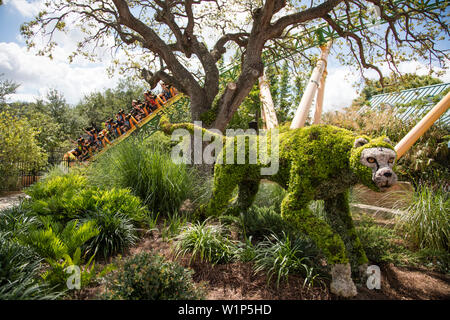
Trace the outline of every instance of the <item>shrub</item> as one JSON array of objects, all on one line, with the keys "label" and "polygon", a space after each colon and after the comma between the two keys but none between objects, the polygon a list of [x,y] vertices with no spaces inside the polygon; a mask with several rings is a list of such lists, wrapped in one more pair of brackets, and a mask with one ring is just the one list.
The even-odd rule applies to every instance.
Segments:
[{"label": "shrub", "polygon": [[130,190],[126,189],[120,189],[112,188],[114,189],[101,191],[94,195],[93,197],[95,201],[95,207],[103,211],[114,212],[120,213],[130,218],[132,222],[136,223],[137,225],[141,225],[149,216],[148,210],[144,207],[140,198],[136,197],[131,194]]},{"label": "shrub", "polygon": [[287,280],[290,274],[299,274],[305,277],[304,285],[308,284],[312,285],[312,283],[318,274],[315,270],[316,261],[312,258],[318,256],[318,252],[314,245],[308,240],[301,238],[290,239],[288,235],[285,234],[281,237],[273,235],[258,243],[255,249],[256,253],[254,261],[255,265],[255,272],[266,271],[268,276],[268,283],[275,275],[277,287],[282,279]]},{"label": "shrub", "polygon": [[131,194],[130,190],[114,188],[110,190],[101,190],[96,187],[89,186],[85,177],[81,175],[73,173],[64,174],[63,176],[53,173],[48,177],[29,188],[26,192],[33,198],[26,206],[39,215],[47,215],[52,216],[53,220],[66,223],[73,219],[85,217],[91,213],[99,210],[104,211],[118,212],[131,218],[136,225],[141,225],[147,220],[149,213],[139,198]]},{"label": "shrub", "polygon": [[57,195],[61,196],[66,192],[71,192],[80,190],[87,187],[87,181],[86,177],[74,172],[70,172],[66,174],[59,175],[60,171],[56,168],[55,171],[51,174],[29,187],[24,191],[34,200],[38,200],[43,199],[50,198]]},{"label": "shrub", "polygon": [[90,240],[88,246],[93,252],[98,252],[104,259],[116,253],[122,252],[131,246],[135,244],[137,240],[136,229],[133,224],[132,219],[126,215],[122,213],[109,210],[105,211],[99,210],[89,215],[89,219],[94,222],[99,229],[99,233]]},{"label": "shrub", "polygon": [[185,269],[175,262],[166,262],[163,257],[158,255],[152,255],[148,253],[140,253],[128,259],[119,267],[117,272],[108,277],[106,285],[106,292],[103,297],[111,299],[142,300],[186,300],[199,299],[203,298],[203,292],[194,285],[192,278],[192,271]]},{"label": "shrub", "polygon": [[399,216],[399,223],[398,228],[403,231],[408,239],[419,248],[426,248],[438,250],[449,250],[450,246],[450,198],[447,192],[440,188],[434,190],[430,187],[426,185],[420,185],[418,189],[414,194],[413,201],[410,207]]},{"label": "shrub", "polygon": [[180,235],[175,238],[177,239],[176,252],[177,256],[191,253],[191,262],[196,258],[200,259],[200,261],[207,261],[213,264],[220,263],[227,263],[232,259],[235,246],[231,240],[224,236],[225,231],[221,225],[217,224],[207,224],[208,220],[205,220],[204,222],[191,225],[185,228]]},{"label": "shrub", "polygon": [[192,171],[185,165],[172,162],[170,155],[163,152],[156,148],[150,148],[137,139],[129,139],[123,142],[108,153],[99,158],[97,162],[92,165],[90,175],[93,183],[103,187],[107,187],[130,188],[133,194],[141,198],[146,205],[153,211],[162,214],[171,213],[175,211],[180,207],[181,203],[191,195],[194,189],[195,181]]}]

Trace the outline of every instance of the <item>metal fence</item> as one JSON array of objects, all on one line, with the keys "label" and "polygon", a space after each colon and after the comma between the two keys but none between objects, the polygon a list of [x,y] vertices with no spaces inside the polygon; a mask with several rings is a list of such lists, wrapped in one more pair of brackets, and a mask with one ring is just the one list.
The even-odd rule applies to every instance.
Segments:
[{"label": "metal fence", "polygon": [[55,166],[59,166],[64,169],[69,168],[73,162],[73,160],[52,160],[43,165],[32,162],[0,162],[0,191],[17,191],[29,186],[36,182],[52,168]]}]

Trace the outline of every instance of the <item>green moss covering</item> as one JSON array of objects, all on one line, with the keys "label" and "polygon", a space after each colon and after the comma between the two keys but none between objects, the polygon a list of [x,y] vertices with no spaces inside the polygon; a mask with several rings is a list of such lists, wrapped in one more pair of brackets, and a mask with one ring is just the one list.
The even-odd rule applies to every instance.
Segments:
[{"label": "green moss covering", "polygon": [[[367,258],[356,233],[349,209],[348,192],[351,186],[360,182],[373,189],[378,191],[372,180],[372,170],[360,163],[361,152],[366,148],[381,147],[395,149],[381,137],[374,139],[364,136],[368,143],[359,147],[354,147],[355,141],[358,137],[351,131],[328,125],[313,125],[305,128],[281,131],[279,137],[279,171],[274,175],[262,176],[260,170],[263,165],[259,162],[255,164],[227,164],[225,150],[237,141],[236,137],[225,139],[226,143],[219,157],[223,158],[223,164],[215,164],[213,194],[211,200],[198,211],[203,216],[219,216],[227,209],[233,213],[245,212],[251,205],[258,190],[259,181],[263,178],[276,182],[288,191],[282,203],[281,208],[282,217],[298,229],[313,239],[326,256],[329,264],[348,263],[350,255],[357,264],[367,263]],[[314,215],[308,208],[310,201],[318,199],[325,199],[325,209],[327,216],[327,222]],[[233,190],[239,186],[237,205],[229,209]],[[184,129],[193,130],[193,124],[184,124]],[[252,147],[260,148],[259,141]],[[246,159],[248,159],[249,151],[247,146],[246,151]],[[236,147],[234,157],[236,162]]]}]

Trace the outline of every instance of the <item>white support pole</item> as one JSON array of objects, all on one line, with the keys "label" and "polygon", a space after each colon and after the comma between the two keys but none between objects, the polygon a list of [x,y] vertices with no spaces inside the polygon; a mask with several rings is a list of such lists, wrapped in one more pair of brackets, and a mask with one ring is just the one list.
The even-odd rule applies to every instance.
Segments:
[{"label": "white support pole", "polygon": [[326,66],[321,78],[320,84],[317,95],[316,106],[313,123],[316,124],[320,124],[323,107],[324,94],[326,79],[327,73]]},{"label": "white support pole", "polygon": [[302,97],[301,101],[298,107],[293,120],[290,127],[292,129],[300,128],[304,126],[307,116],[308,116],[312,101],[316,93],[319,86],[319,82],[326,67],[327,61],[328,56],[332,42],[331,43],[331,39],[327,44],[321,47],[321,55],[317,64],[313,71],[309,82]]},{"label": "white support pole", "polygon": [[270,91],[270,87],[264,73],[259,78],[259,83],[260,95],[262,116],[264,121],[266,125],[266,129],[272,129],[278,126],[278,123],[274,106]]}]

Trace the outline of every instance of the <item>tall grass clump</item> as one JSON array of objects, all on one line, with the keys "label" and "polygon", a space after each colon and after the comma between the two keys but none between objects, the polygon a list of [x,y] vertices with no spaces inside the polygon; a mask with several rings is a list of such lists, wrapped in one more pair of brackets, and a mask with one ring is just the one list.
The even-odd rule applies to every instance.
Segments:
[{"label": "tall grass clump", "polygon": [[252,236],[256,239],[262,239],[267,236],[274,234],[281,237],[285,232],[290,233],[296,232],[281,216],[280,212],[276,210],[275,206],[261,207],[254,205],[248,209],[246,213],[240,215],[238,222],[243,232],[247,237]]},{"label": "tall grass clump", "polygon": [[48,285],[44,284],[39,281],[39,274],[41,270],[41,260],[32,249],[27,246],[22,245],[15,241],[11,240],[11,234],[7,232],[0,232],[0,300],[14,300],[55,299],[58,295],[51,292]]},{"label": "tall grass clump", "polygon": [[172,213],[178,209],[183,201],[191,195],[194,188],[194,184],[195,180],[192,172],[186,165],[174,163],[165,149],[156,145],[152,146],[136,138],[132,138],[123,142],[98,159],[91,168],[90,175],[93,183],[108,188],[115,187],[131,189],[132,193],[141,198],[151,211],[161,213],[159,214]]},{"label": "tall grass clump", "polygon": [[419,186],[414,194],[412,204],[398,218],[398,227],[405,235],[409,240],[419,248],[426,248],[438,250],[450,250],[450,198],[448,193],[442,188],[433,188],[424,184]]},{"label": "tall grass clump", "polygon": [[284,234],[280,237],[274,235],[265,238],[265,240],[258,243],[255,249],[256,255],[254,259],[255,272],[266,271],[268,276],[268,283],[272,278],[276,278],[277,287],[281,280],[288,280],[289,275],[294,274],[301,274],[305,279],[304,285],[312,285],[319,274],[315,269],[316,261],[314,261],[314,257],[318,256],[318,252],[314,245],[308,240],[300,238],[290,238],[289,235]]},{"label": "tall grass clump", "polygon": [[222,263],[226,263],[232,260],[234,254],[235,246],[233,242],[225,235],[226,230],[219,224],[208,224],[209,220],[205,220],[204,222],[195,224],[188,226],[176,237],[177,243],[175,251],[177,256],[183,256],[190,253],[191,255],[190,263],[195,259],[199,259],[201,261],[207,261],[213,264]]},{"label": "tall grass clump", "polygon": [[123,253],[128,248],[136,243],[138,239],[137,234],[137,230],[134,226],[132,220],[125,214],[108,210],[100,210],[90,214],[88,221],[94,221],[96,226],[101,231],[88,242],[88,248],[93,252],[97,252],[97,254],[105,259],[110,256],[117,253]]}]

